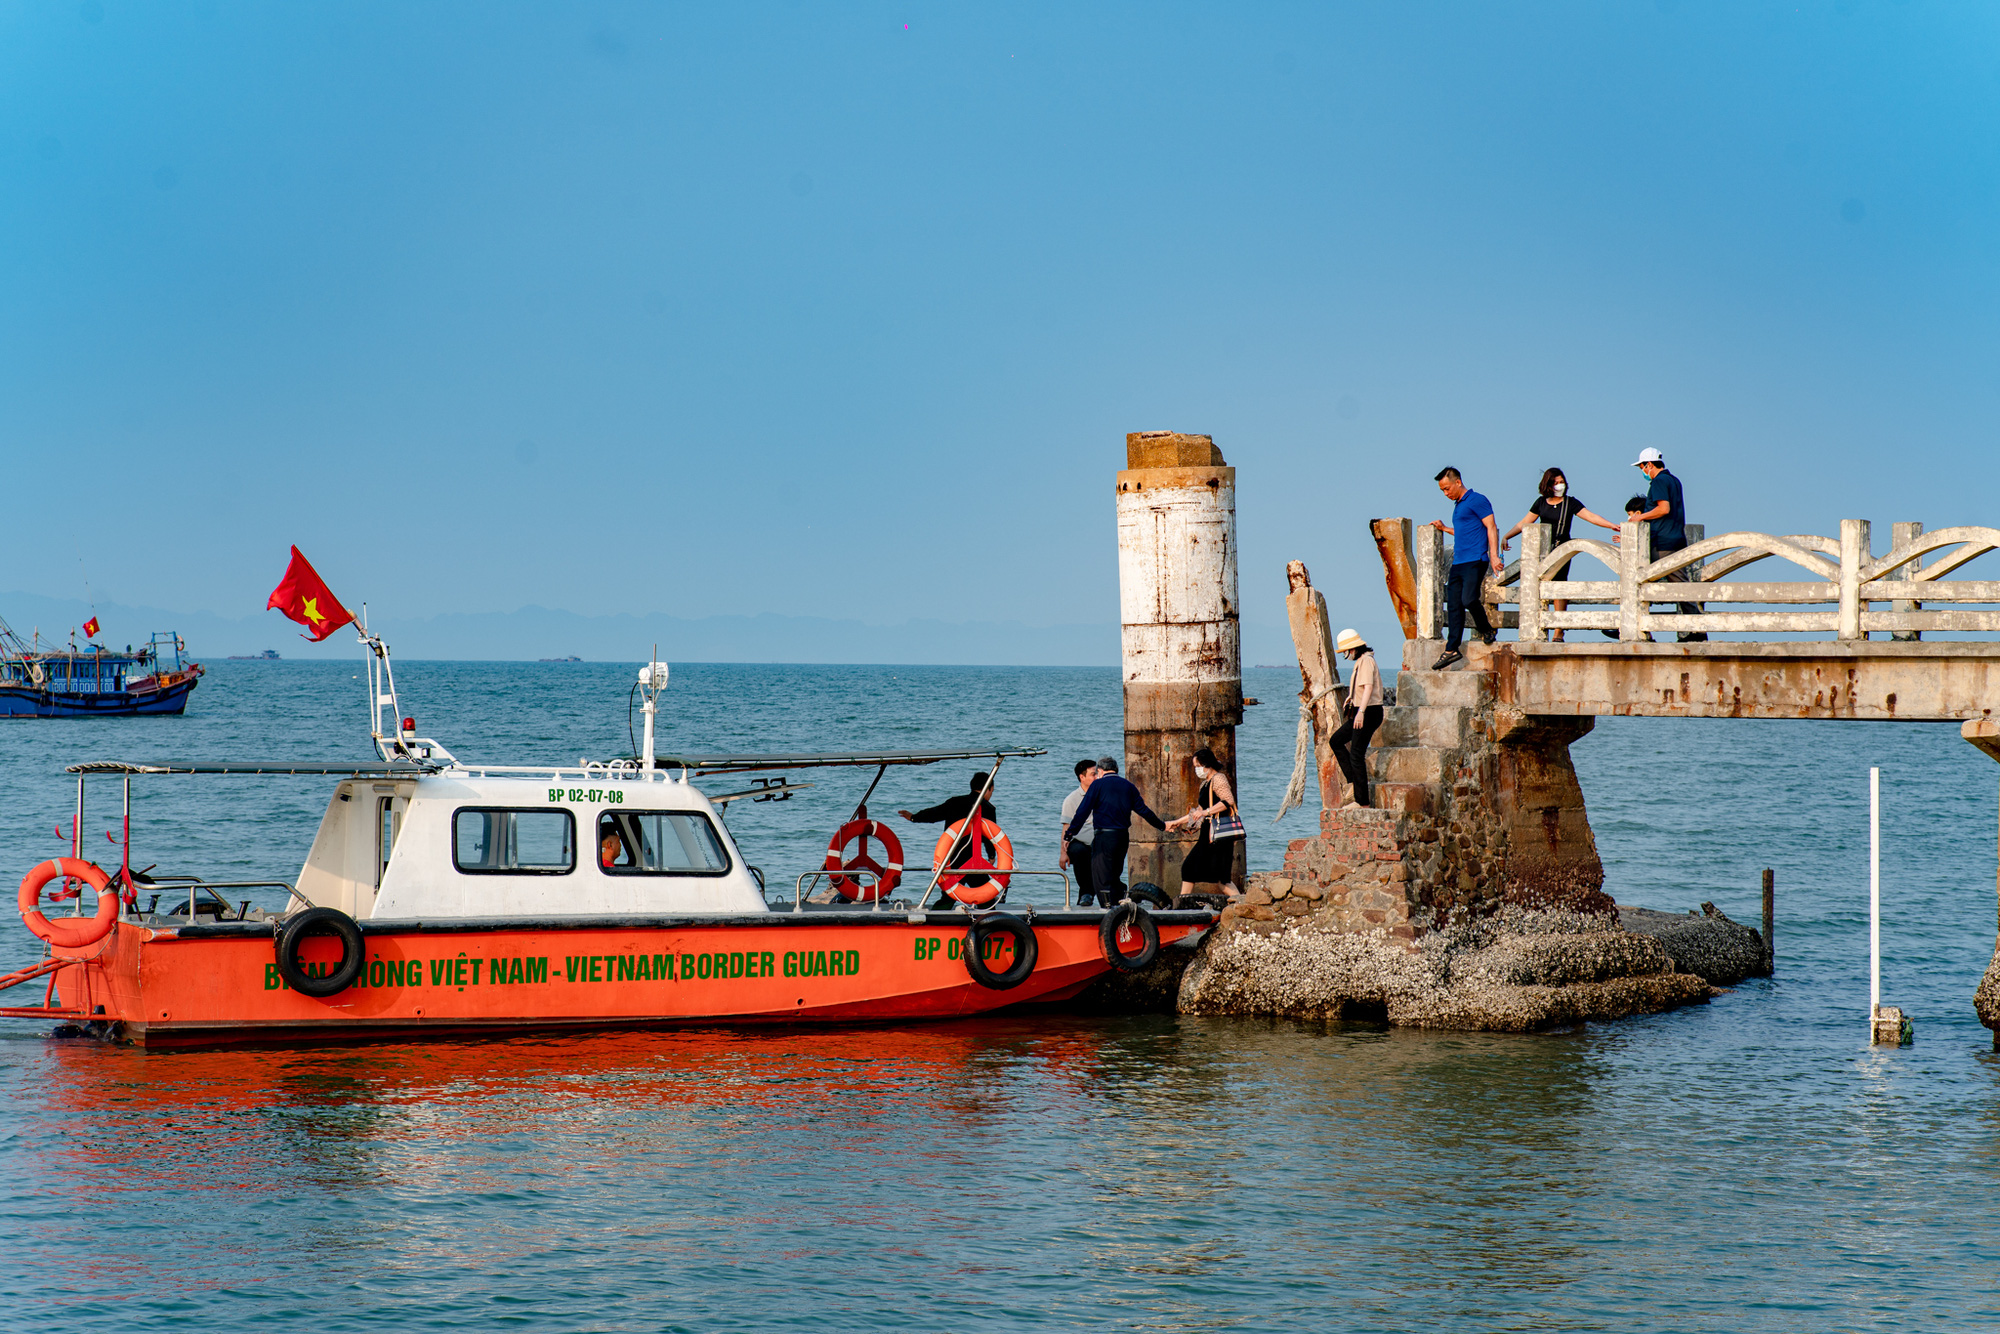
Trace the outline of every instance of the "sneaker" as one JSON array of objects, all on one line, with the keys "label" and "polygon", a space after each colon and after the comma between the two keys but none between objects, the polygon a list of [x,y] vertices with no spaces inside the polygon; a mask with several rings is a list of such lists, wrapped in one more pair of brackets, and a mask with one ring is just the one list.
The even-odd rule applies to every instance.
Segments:
[{"label": "sneaker", "polygon": [[1463,655],[1458,649],[1447,649],[1433,664],[1431,670],[1443,670],[1453,665],[1463,661]]},{"label": "sneaker", "polygon": [[1488,631],[1481,635],[1481,640],[1484,645],[1491,646],[1497,643],[1498,639],[1498,635],[1497,631]]},{"label": "sneaker", "polygon": [[1609,639],[1616,640],[1620,639],[1620,632],[1615,630],[1605,629],[1599,632]]}]

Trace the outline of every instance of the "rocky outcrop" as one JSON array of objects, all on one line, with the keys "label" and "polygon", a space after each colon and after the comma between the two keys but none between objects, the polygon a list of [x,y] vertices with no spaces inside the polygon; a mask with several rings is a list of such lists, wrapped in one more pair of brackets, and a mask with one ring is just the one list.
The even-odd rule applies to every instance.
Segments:
[{"label": "rocky outcrop", "polygon": [[1304,1018],[1377,1020],[1410,1027],[1526,1031],[1654,1012],[1708,999],[1712,988],[1700,977],[1680,971],[1660,941],[1622,929],[1607,916],[1507,907],[1492,916],[1429,932],[1413,943],[1375,933],[1346,932],[1299,918],[1239,916],[1237,929],[1217,931],[1183,975],[1178,998],[1181,1012],[1199,1014],[1273,1014]]},{"label": "rocky outcrop", "polygon": [[[1427,668],[1442,646],[1413,640],[1370,757],[1375,807],[1322,811],[1318,835],[1290,843],[1281,872],[1251,877],[1243,903],[1233,905],[1180,981],[1177,1003],[1185,1013],[1252,1013],[1377,1020],[1414,1026],[1522,1031],[1649,1012],[1708,999],[1711,980],[1739,980],[1747,952],[1728,919],[1649,933],[1621,928],[1595,846],[1568,748],[1592,726],[1592,719],[1529,716],[1510,706],[1511,647],[1467,646],[1464,666],[1444,673]],[[1757,961],[1762,942],[1749,932]]]},{"label": "rocky outcrop", "polygon": [[1761,932],[1731,920],[1711,903],[1703,903],[1700,912],[1673,914],[1619,904],[1618,918],[1624,929],[1656,939],[1673,959],[1678,970],[1698,975],[1713,984],[1727,986],[1754,976],[1767,976],[1771,973]]}]

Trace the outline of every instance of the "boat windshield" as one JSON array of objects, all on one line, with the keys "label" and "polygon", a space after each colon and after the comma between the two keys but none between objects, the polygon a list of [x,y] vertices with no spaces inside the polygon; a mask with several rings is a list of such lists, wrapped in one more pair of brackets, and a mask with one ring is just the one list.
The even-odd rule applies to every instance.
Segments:
[{"label": "boat windshield", "polygon": [[601,866],[609,874],[636,874],[722,875],[730,869],[730,858],[713,826],[703,813],[680,811],[606,813],[600,819],[598,833]]}]

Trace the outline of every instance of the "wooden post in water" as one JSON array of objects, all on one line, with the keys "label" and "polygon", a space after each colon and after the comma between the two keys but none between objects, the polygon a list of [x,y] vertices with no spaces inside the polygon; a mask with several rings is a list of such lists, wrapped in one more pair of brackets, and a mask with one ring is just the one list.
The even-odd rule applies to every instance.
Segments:
[{"label": "wooden post in water", "polygon": [[1775,970],[1774,921],[1774,872],[1772,868],[1764,868],[1762,875],[1762,933],[1765,952],[1766,976],[1773,975]]},{"label": "wooden post in water", "polygon": [[[1211,748],[1233,787],[1236,783],[1234,728],[1243,720],[1234,495],[1235,473],[1208,436],[1155,431],[1127,435],[1127,468],[1116,475],[1126,773],[1156,811],[1169,820],[1189,808],[1197,792],[1190,759],[1197,748]],[[1138,819],[1131,830],[1129,882],[1153,881],[1172,894],[1179,893],[1179,866],[1193,835],[1168,836]],[[1246,869],[1245,840],[1236,840],[1234,882],[1243,885]]]}]

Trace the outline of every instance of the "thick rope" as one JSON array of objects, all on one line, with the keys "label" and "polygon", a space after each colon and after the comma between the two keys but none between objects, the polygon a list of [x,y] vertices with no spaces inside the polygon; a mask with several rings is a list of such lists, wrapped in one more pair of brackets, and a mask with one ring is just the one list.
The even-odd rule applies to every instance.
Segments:
[{"label": "thick rope", "polygon": [[1307,776],[1313,765],[1314,726],[1312,716],[1312,706],[1331,692],[1325,691],[1308,698],[1301,697],[1295,748],[1294,766],[1288,785],[1273,824],[1278,823],[1289,810],[1303,805]]}]

